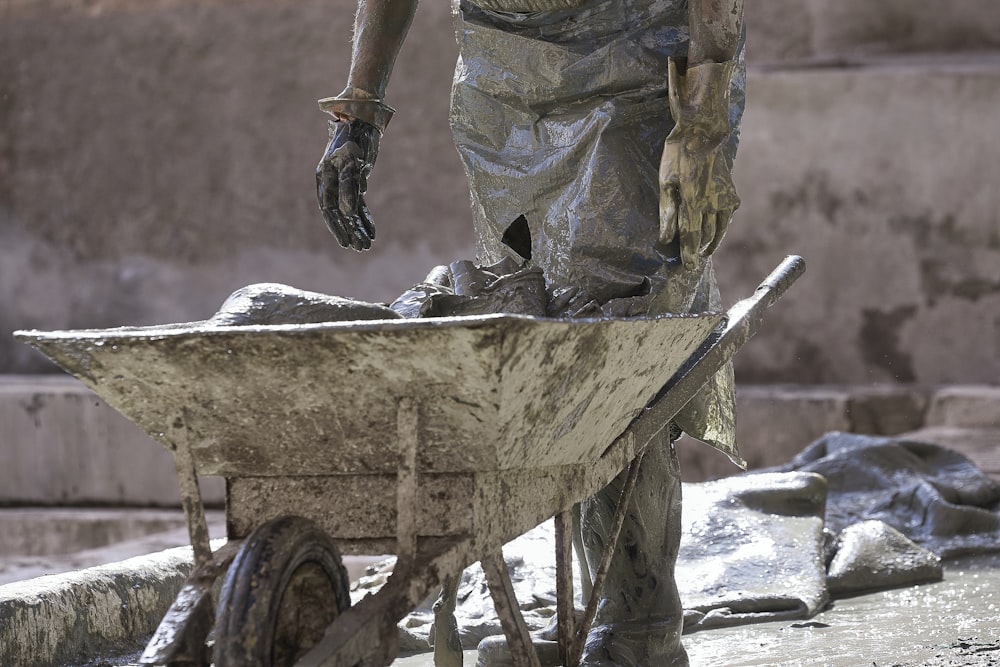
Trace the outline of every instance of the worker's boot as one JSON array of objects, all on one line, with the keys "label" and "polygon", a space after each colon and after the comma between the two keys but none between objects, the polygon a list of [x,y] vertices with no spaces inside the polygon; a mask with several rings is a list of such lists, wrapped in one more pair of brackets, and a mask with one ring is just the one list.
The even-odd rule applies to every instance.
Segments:
[{"label": "worker's boot", "polygon": [[[683,613],[674,577],[681,533],[681,486],[676,455],[666,429],[660,437],[651,442],[641,462],[638,476],[604,586],[601,601],[593,627],[588,635],[581,664],[587,667],[668,667],[689,665],[680,640],[683,623]],[[626,476],[626,470],[608,486],[582,505],[581,527],[584,547],[591,572],[597,571]]]}]

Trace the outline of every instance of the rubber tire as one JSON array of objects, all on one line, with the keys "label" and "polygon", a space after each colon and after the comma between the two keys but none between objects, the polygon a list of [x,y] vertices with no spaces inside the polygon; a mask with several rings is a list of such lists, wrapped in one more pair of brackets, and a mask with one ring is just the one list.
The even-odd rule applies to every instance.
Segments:
[{"label": "rubber tire", "polygon": [[254,530],[240,548],[224,579],[216,612],[216,640],[213,650],[214,667],[285,667],[292,664],[323,637],[323,632],[336,616],[350,606],[349,582],[338,551],[329,536],[313,522],[302,517],[286,516],[266,523]]}]

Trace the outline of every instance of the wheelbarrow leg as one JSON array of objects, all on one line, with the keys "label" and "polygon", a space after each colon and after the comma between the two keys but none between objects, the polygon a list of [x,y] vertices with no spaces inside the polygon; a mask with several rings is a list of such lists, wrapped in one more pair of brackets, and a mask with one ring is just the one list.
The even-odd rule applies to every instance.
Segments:
[{"label": "wheelbarrow leg", "polygon": [[405,397],[399,400],[397,408],[397,433],[399,453],[397,472],[397,569],[407,569],[413,566],[417,548],[417,501],[419,482],[416,459],[419,442],[420,420],[420,404],[412,398]]},{"label": "wheelbarrow leg", "polygon": [[203,566],[211,562],[212,556],[208,529],[191,446],[187,410],[185,409],[171,423],[167,445],[172,451],[179,483],[183,509],[186,516],[196,566]]},{"label": "wheelbarrow leg", "polygon": [[457,622],[454,614],[457,604],[458,577],[452,576],[445,579],[440,596],[433,606],[434,620],[431,630],[430,638],[434,651],[434,667],[463,667],[463,657]]},{"label": "wheelbarrow leg", "polygon": [[[421,409],[418,400],[404,396],[397,405],[397,436],[399,452],[397,476],[397,569],[405,571],[413,569],[417,550],[417,500],[419,484],[417,465],[417,452],[419,444]],[[444,580],[441,593],[434,605],[434,622],[430,639],[434,647],[434,667],[462,667],[462,651],[454,612],[457,606],[457,577],[449,577]]]},{"label": "wheelbarrow leg", "polygon": [[509,575],[501,552],[484,557],[480,561],[487,579],[487,583],[511,653],[515,667],[540,667],[540,662],[532,644],[528,629],[518,607]]},{"label": "wheelbarrow leg", "polygon": [[583,600],[589,600],[592,592],[593,582],[593,577],[591,572],[585,555],[581,522],[582,504],[578,503],[573,506],[572,511],[573,548],[578,557],[578,562],[580,567],[581,579],[581,596]]},{"label": "wheelbarrow leg", "polygon": [[556,564],[557,588],[557,634],[562,665],[571,665],[572,654],[575,637],[575,629],[572,557],[573,549],[573,536],[575,524],[572,513],[579,508],[575,505],[572,510],[559,513],[555,517]]}]

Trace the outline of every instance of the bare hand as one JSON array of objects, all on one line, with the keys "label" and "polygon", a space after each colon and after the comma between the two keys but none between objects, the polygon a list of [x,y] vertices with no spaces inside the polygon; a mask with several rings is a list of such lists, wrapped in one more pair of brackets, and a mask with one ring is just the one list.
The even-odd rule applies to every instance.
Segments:
[{"label": "bare hand", "polygon": [[724,71],[699,68],[724,68],[728,66],[711,63],[699,66],[683,77],[678,75],[675,62],[670,60],[670,105],[675,125],[665,142],[660,165],[660,241],[667,244],[678,237],[682,264],[689,270],[696,269],[700,258],[710,256],[719,245],[740,202],[733,183],[730,165],[723,151],[730,135],[728,116],[728,94],[729,78]]},{"label": "bare hand", "polygon": [[377,156],[380,134],[374,126],[356,119],[331,121],[330,140],[316,170],[317,196],[326,224],[342,247],[361,251],[369,249],[375,236],[375,229],[364,196],[367,190],[367,181]]}]

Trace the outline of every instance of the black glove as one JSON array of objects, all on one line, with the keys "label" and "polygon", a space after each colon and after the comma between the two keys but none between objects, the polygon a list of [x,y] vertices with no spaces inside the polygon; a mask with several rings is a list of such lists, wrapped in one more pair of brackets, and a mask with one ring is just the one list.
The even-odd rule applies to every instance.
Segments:
[{"label": "black glove", "polygon": [[378,151],[380,133],[374,126],[356,119],[330,121],[330,140],[316,170],[317,193],[320,207],[328,227],[342,247],[361,251],[369,249],[376,235],[370,212],[364,200],[368,177],[372,170]]}]

